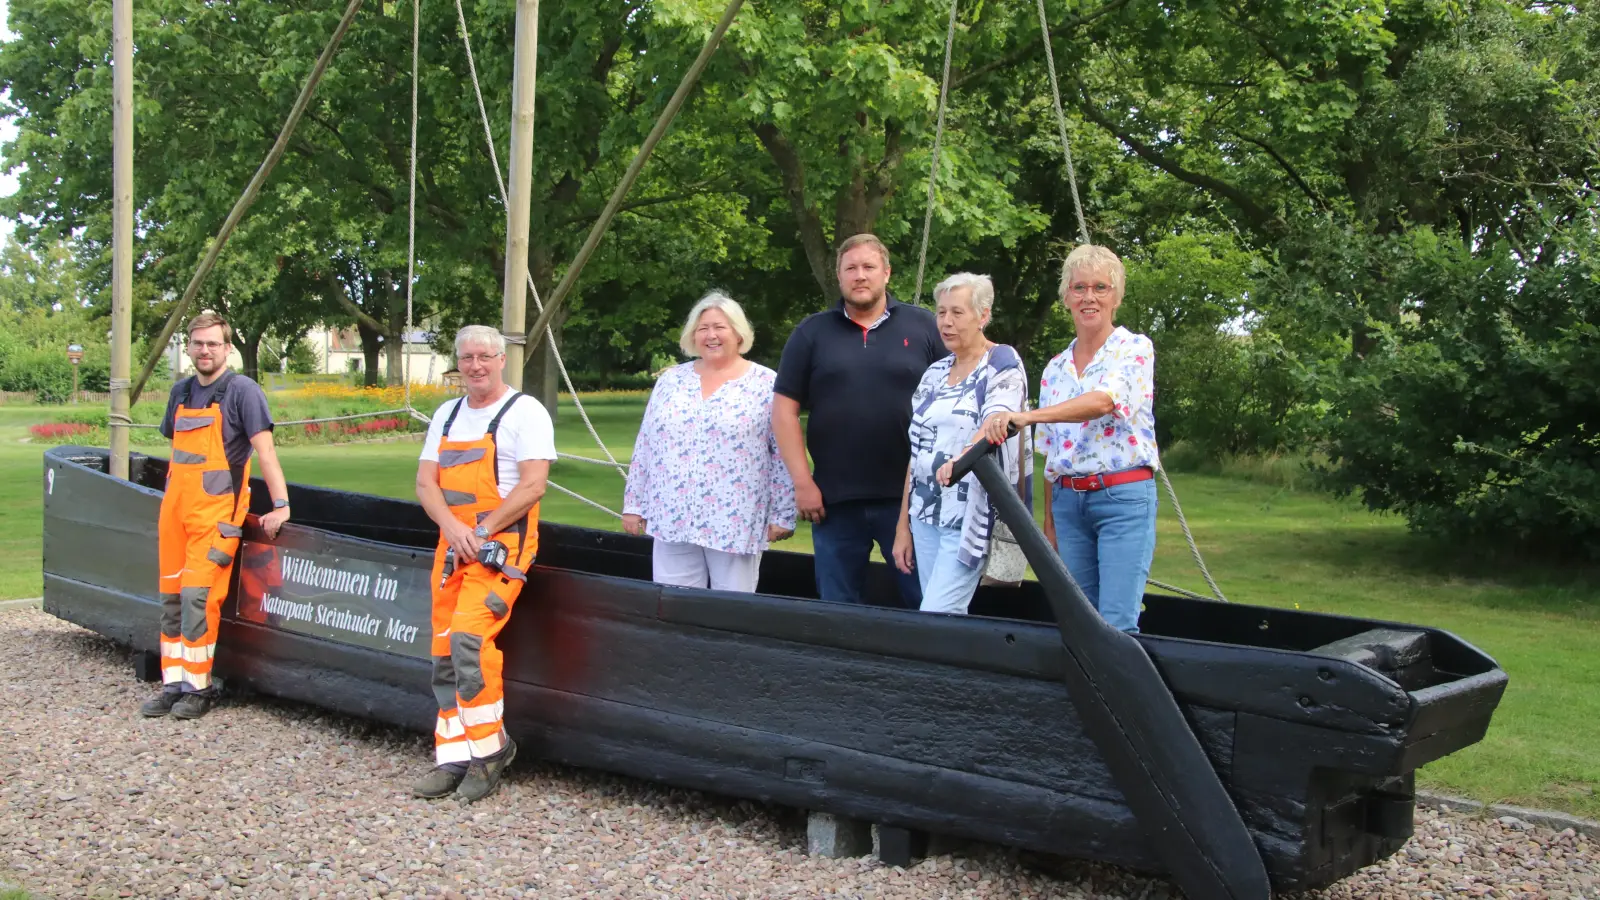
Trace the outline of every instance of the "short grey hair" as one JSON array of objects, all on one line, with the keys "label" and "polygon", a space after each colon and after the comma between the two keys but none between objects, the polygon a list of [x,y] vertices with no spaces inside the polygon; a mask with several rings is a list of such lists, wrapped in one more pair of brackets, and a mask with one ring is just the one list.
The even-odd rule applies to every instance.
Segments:
[{"label": "short grey hair", "polygon": [[1125,266],[1117,255],[1106,247],[1090,244],[1082,244],[1073,249],[1064,260],[1059,285],[1059,294],[1064,297],[1070,284],[1073,272],[1085,269],[1103,271],[1107,276],[1114,291],[1120,296],[1125,292]]},{"label": "short grey hair", "polygon": [[478,344],[488,347],[493,354],[505,353],[506,342],[498,329],[483,325],[469,325],[461,328],[456,334],[454,342],[455,353],[457,357],[461,356],[463,348],[470,344]]},{"label": "short grey hair", "polygon": [[701,298],[690,311],[680,335],[679,346],[684,355],[690,357],[697,356],[694,340],[694,333],[703,314],[712,309],[722,310],[730,325],[739,338],[738,354],[745,354],[753,344],[754,338],[753,330],[741,306],[724,292],[713,290]]},{"label": "short grey hair", "polygon": [[991,278],[987,275],[964,272],[959,272],[948,277],[939,283],[933,290],[935,305],[952,291],[961,288],[969,288],[969,302],[974,313],[980,317],[991,311],[994,301],[994,287]]}]

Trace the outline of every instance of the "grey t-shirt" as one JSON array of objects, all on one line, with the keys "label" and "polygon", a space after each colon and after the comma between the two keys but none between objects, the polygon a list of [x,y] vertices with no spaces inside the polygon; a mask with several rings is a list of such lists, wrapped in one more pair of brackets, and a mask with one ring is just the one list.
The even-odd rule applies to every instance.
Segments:
[{"label": "grey t-shirt", "polygon": [[[211,405],[217,390],[225,379],[230,382],[222,403],[222,432],[225,451],[230,466],[241,467],[247,462],[252,451],[250,439],[263,431],[270,431],[274,427],[264,392],[256,382],[240,374],[225,373],[209,385],[201,385],[191,376],[178,382],[172,389],[160,428],[162,434],[169,439],[173,436],[175,413],[180,403],[191,409],[202,409]],[[190,394],[191,381],[194,388]]]}]

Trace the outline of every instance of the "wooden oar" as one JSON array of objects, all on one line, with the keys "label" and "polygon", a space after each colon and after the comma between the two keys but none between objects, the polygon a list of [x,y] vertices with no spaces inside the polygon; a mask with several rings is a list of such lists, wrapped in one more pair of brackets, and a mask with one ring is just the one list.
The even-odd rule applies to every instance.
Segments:
[{"label": "wooden oar", "polygon": [[1102,753],[1108,768],[1154,850],[1190,900],[1268,900],[1272,893],[1261,856],[1231,799],[1160,674],[1137,639],[1107,624],[1086,598],[990,453],[995,446],[981,440],[955,463],[952,483],[973,471],[986,489],[1000,519],[1008,525],[1036,574],[1053,611],[1067,656],[1063,679],[1085,729]]}]

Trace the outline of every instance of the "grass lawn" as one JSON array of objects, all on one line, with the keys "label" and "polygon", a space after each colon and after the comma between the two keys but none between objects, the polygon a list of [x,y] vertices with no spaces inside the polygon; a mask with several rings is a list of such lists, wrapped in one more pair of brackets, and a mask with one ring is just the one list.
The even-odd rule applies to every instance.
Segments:
[{"label": "grass lawn", "polygon": [[[1374,516],[1353,503],[1238,476],[1179,474],[1173,480],[1208,564],[1231,600],[1425,624],[1450,630],[1495,656],[1512,680],[1486,740],[1426,768],[1419,777],[1428,787],[1471,797],[1600,816],[1600,639],[1600,581],[1592,572],[1562,573],[1534,567],[1503,568],[1450,559],[1411,535],[1398,518]],[[39,446],[18,443],[30,422],[51,420],[49,409],[0,407],[0,493],[0,599],[40,593],[39,528],[40,519]],[[280,451],[290,480],[398,497],[412,496],[417,442],[347,446],[302,445]],[[585,402],[611,451],[625,461],[644,405],[641,397],[598,397]],[[1163,492],[1154,579],[1204,590]],[[623,479],[607,468],[566,461],[553,466],[553,480],[614,509],[620,509]],[[541,514],[551,521],[614,528],[609,515],[552,491]],[[558,449],[587,456],[602,456],[572,410],[565,408],[558,430]],[[809,550],[810,534],[804,523],[788,548]]]}]

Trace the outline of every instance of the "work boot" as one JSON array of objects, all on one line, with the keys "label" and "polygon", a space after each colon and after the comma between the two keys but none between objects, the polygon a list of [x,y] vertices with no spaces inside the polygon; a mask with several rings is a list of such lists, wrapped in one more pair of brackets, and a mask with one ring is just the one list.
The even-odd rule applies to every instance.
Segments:
[{"label": "work boot", "polygon": [[197,719],[205,715],[212,707],[215,699],[207,692],[185,692],[171,708],[171,715],[175,718],[188,720]]},{"label": "work boot", "polygon": [[412,792],[415,797],[426,799],[437,799],[454,793],[465,777],[467,769],[458,770],[441,766],[435,768],[414,783]]},{"label": "work boot", "polygon": [[182,696],[181,692],[164,690],[156,697],[146,701],[140,707],[141,716],[156,718],[166,716]]},{"label": "work boot", "polygon": [[496,791],[500,784],[504,772],[515,757],[516,745],[508,736],[505,749],[495,756],[487,759],[473,759],[466,774],[456,791],[457,799],[468,804],[484,799]]}]

